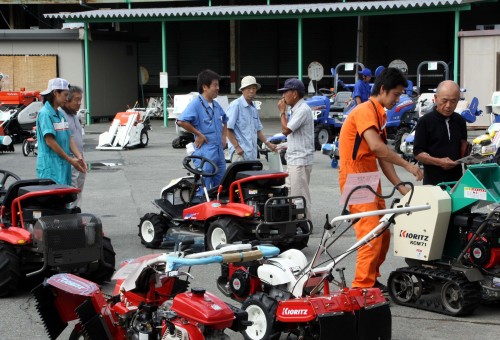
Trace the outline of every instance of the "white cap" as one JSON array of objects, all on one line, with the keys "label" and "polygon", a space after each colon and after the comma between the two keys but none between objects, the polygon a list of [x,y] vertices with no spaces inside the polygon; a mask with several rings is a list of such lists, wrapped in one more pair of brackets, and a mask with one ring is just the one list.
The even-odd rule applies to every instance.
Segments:
[{"label": "white cap", "polygon": [[255,77],[251,76],[247,76],[243,78],[241,82],[241,86],[239,90],[241,91],[245,88],[254,84],[257,88],[258,91],[261,87],[261,85],[257,83]]},{"label": "white cap", "polygon": [[46,90],[40,93],[42,95],[46,95],[53,91],[54,90],[69,90],[69,84],[67,80],[60,78],[53,78],[55,79],[50,79],[48,82],[48,86]]}]

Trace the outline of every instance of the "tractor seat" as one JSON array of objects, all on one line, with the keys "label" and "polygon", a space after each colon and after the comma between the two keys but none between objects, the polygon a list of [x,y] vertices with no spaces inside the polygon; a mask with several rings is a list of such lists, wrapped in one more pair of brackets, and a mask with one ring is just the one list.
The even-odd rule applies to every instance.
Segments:
[{"label": "tractor seat", "polygon": [[56,183],[50,179],[28,179],[26,180],[19,180],[13,183],[9,187],[3,199],[0,203],[0,205],[5,206],[5,211],[9,213],[11,206],[12,202],[21,194],[19,192],[21,188],[28,186],[33,186],[35,185],[40,187],[43,186],[52,185]]},{"label": "tractor seat", "polygon": [[239,180],[254,176],[273,175],[267,178],[256,179],[250,183],[260,186],[267,187],[272,187],[281,186],[285,184],[285,178],[289,175],[284,172],[279,172],[268,170],[262,170],[260,171],[243,171],[236,174],[236,180]]},{"label": "tractor seat", "polygon": [[[263,166],[261,162],[257,160],[252,160],[248,161],[242,161],[236,162],[229,164],[222,179],[220,184],[223,188],[220,196],[228,196],[228,191],[231,184],[236,178],[237,174],[244,171],[257,170],[262,170]],[[216,197],[217,195],[218,187],[215,187],[208,190],[209,197]]]},{"label": "tractor seat", "polygon": [[66,185],[52,184],[47,185],[36,185],[26,186],[19,188],[18,192],[19,196],[22,196],[31,193],[42,191],[50,191],[46,195],[38,196],[34,196],[27,199],[24,205],[41,206],[63,206],[68,203],[74,202],[77,198],[77,192],[67,192],[63,194],[57,192],[60,189],[75,189],[74,187]]}]

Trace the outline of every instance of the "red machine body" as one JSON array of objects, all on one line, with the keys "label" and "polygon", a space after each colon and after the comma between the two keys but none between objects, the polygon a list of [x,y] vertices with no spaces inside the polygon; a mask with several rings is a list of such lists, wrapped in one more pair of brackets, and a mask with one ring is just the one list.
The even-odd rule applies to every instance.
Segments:
[{"label": "red machine body", "polygon": [[42,96],[40,95],[40,91],[0,91],[0,105],[17,106],[26,106],[35,101],[42,101]]},{"label": "red machine body", "polygon": [[184,318],[199,323],[210,326],[216,329],[230,328],[235,317],[233,311],[221,300],[211,293],[206,292],[202,289],[194,289],[190,292],[182,293],[175,296],[171,309]]},{"label": "red machine body", "polygon": [[[190,340],[217,339],[230,339],[224,332],[227,327],[237,331],[246,328],[247,313],[224,302],[201,288],[192,288],[191,292],[186,292],[189,282],[178,277],[186,273],[176,271],[169,273],[164,272],[160,273],[149,264],[145,264],[136,282],[136,288],[126,290],[126,279],[117,280],[114,291],[115,295],[107,298],[95,283],[71,274],[59,274],[50,278],[33,290],[33,294],[37,302],[36,306],[50,338],[55,340],[71,321],[77,320],[71,336],[84,336],[89,340],[118,339],[130,339],[131,333],[140,336],[148,333],[148,339],[177,339],[178,334],[187,336]],[[129,262],[134,268],[155,258],[159,254],[150,254]]]}]

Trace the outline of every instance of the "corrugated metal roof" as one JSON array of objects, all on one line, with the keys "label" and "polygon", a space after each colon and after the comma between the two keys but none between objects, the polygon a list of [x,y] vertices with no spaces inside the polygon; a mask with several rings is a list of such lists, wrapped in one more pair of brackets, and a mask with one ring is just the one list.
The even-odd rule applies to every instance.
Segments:
[{"label": "corrugated metal roof", "polygon": [[77,20],[88,21],[107,19],[111,20],[124,19],[169,19],[173,20],[181,18],[190,19],[205,19],[231,17],[243,17],[250,18],[256,16],[270,16],[275,17],[335,15],[372,12],[385,12],[407,10],[436,10],[444,8],[450,10],[458,9],[471,3],[485,1],[483,0],[399,0],[394,1],[373,1],[342,3],[332,3],[269,5],[231,6],[211,6],[167,8],[104,9],[70,13],[59,13],[43,14],[47,18],[56,18],[73,21]]}]

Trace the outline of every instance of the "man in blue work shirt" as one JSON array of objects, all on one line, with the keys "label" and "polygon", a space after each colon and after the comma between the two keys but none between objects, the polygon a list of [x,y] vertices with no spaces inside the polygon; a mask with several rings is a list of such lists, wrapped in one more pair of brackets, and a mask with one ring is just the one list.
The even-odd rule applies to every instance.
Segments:
[{"label": "man in blue work shirt", "polygon": [[232,102],[227,110],[228,121],[227,126],[228,130],[229,148],[229,152],[232,162],[243,160],[256,160],[258,155],[257,137],[262,142],[271,150],[275,150],[275,145],[269,142],[262,132],[263,127],[259,117],[259,113],[253,101],[257,92],[261,86],[256,81],[255,77],[251,76],[247,76],[242,79],[240,89],[242,96]]},{"label": "man in blue work shirt", "polygon": [[49,178],[53,180],[58,184],[71,185],[72,181],[71,170],[71,166],[75,167],[78,171],[85,172],[87,168],[82,156],[72,138],[68,123],[63,114],[58,111],[58,108],[66,103],[69,89],[69,85],[67,80],[60,78],[56,78],[49,80],[47,89],[40,93],[43,97],[44,105],[38,114],[36,122],[37,130],[38,147],[37,164],[37,174],[38,178]]},{"label": "man in blue work shirt", "polygon": [[356,83],[354,88],[353,97],[356,101],[356,105],[360,104],[368,100],[370,96],[371,91],[371,87],[369,83],[372,76],[371,70],[365,67],[362,71],[358,72],[361,77]]},{"label": "man in blue work shirt", "polygon": [[[223,150],[226,146],[227,130],[227,117],[224,111],[218,102],[214,100],[218,95],[219,89],[219,75],[213,71],[208,69],[198,73],[197,83],[198,91],[200,95],[192,100],[186,108],[178,118],[176,123],[181,127],[195,136],[195,150],[193,155],[204,157],[214,162],[218,167],[218,171],[215,176],[204,178],[207,189],[217,187],[220,183],[225,172],[226,166],[224,154]],[[211,165],[205,162],[203,169],[206,172],[213,172]],[[201,162],[198,160],[193,160],[194,166],[198,166]],[[198,191],[198,195],[202,195],[202,192]]]}]

